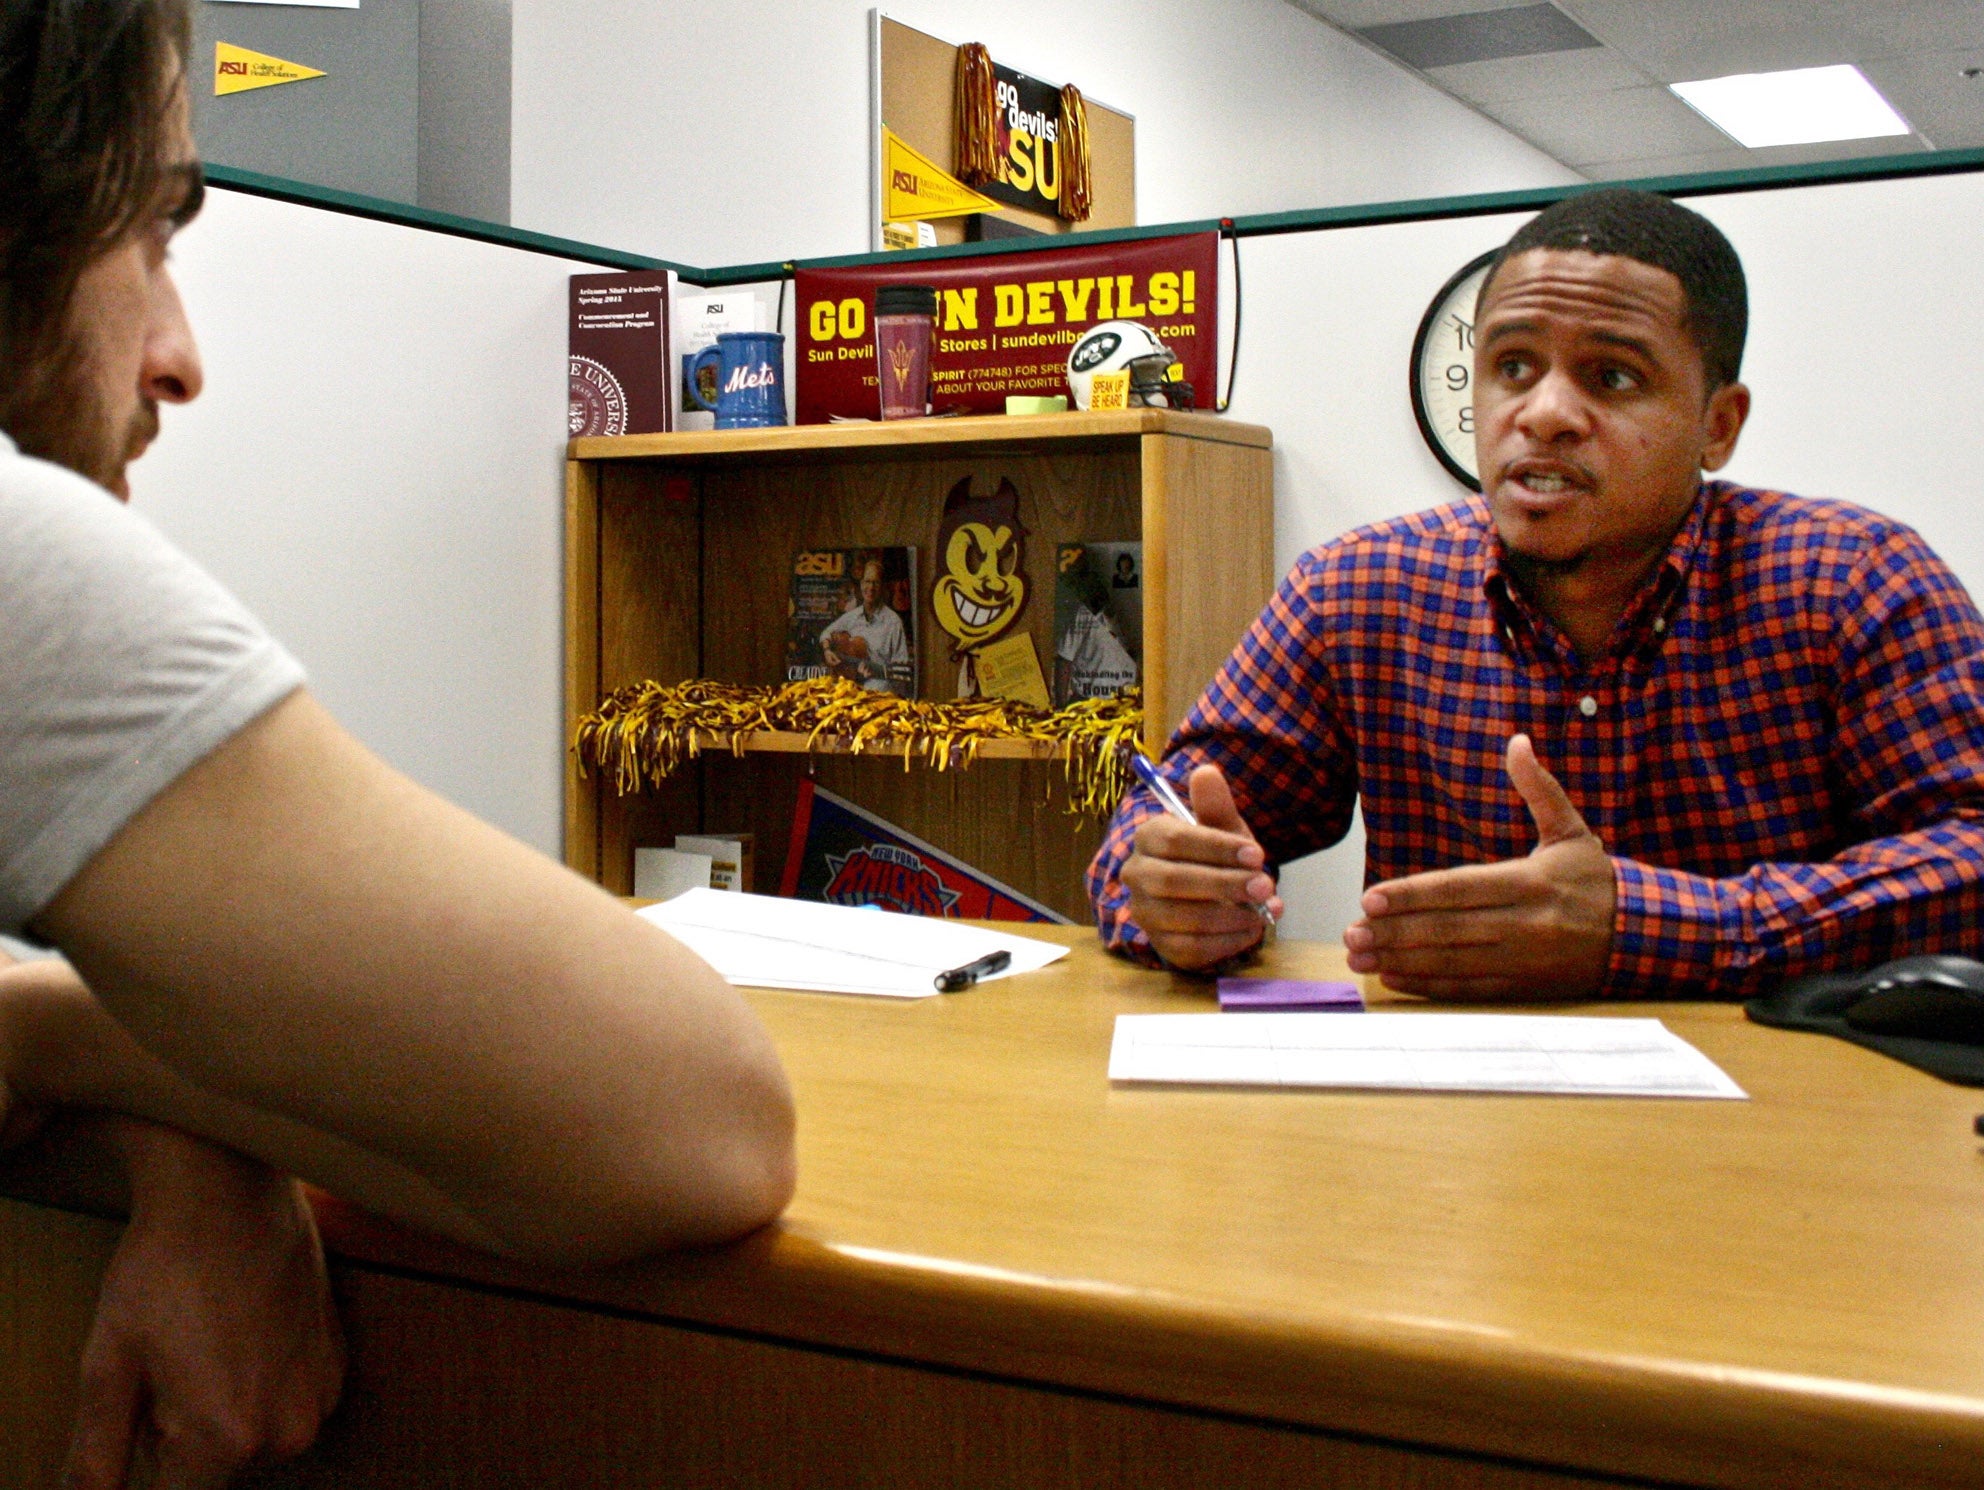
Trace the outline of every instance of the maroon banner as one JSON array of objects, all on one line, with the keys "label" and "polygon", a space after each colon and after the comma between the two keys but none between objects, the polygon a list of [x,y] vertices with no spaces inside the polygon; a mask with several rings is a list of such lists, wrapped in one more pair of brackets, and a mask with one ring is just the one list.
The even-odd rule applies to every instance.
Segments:
[{"label": "maroon banner", "polygon": [[1199,408],[1213,406],[1217,355],[1217,233],[1208,233],[929,262],[796,271],[798,338],[795,401],[797,423],[824,423],[832,416],[877,418],[879,410],[873,313],[875,289],[882,284],[926,284],[939,291],[932,361],[935,412],[1004,413],[1006,396],[1067,394],[1066,361],[1070,347],[1090,326],[1115,319],[1143,322],[1178,356]]}]

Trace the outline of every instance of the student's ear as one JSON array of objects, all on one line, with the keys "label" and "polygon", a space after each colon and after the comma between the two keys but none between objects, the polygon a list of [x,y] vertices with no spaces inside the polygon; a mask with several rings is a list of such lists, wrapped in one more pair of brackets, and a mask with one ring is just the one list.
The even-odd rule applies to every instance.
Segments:
[{"label": "student's ear", "polygon": [[1751,396],[1748,387],[1738,381],[1722,385],[1710,396],[1704,418],[1705,443],[1701,459],[1701,470],[1711,472],[1721,469],[1732,456],[1750,409]]}]

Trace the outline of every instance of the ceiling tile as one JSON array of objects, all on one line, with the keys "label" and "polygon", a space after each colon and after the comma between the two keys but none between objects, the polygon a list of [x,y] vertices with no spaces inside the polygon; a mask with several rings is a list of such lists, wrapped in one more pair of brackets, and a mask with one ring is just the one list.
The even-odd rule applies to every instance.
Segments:
[{"label": "ceiling tile", "polygon": [[1534,3],[1534,0],[1289,0],[1297,7],[1349,30],[1359,30],[1373,26],[1430,19],[1439,17],[1515,7]]},{"label": "ceiling tile", "polygon": [[[1755,167],[1912,152],[1925,148],[1984,148],[1984,78],[1964,80],[1962,66],[1984,66],[1984,0],[1551,0],[1558,10],[1603,43],[1601,47],[1428,68],[1419,75],[1586,175],[1606,178]],[[1917,137],[1745,151],[1655,83],[1837,63],[1855,62],[1919,133]],[[1326,23],[1352,30],[1535,5],[1537,0],[1289,0]]]},{"label": "ceiling tile", "polygon": [[1867,76],[1896,109],[1937,149],[1984,148],[1984,74],[1972,79],[1961,76],[1963,67],[1984,67],[1984,44],[1965,51],[1920,53],[1863,63]]},{"label": "ceiling tile", "polygon": [[1623,53],[1660,82],[1684,81],[1755,71],[1770,71],[1977,45],[1984,23],[1976,0],[1744,0],[1739,4],[1720,0],[1559,0],[1560,8],[1605,43]]},{"label": "ceiling tile", "polygon": [[1484,105],[1520,98],[1549,96],[1565,93],[1588,93],[1646,86],[1653,82],[1619,54],[1606,48],[1600,48],[1463,64],[1428,70],[1427,76],[1463,100]]},{"label": "ceiling tile", "polygon": [[1730,140],[1663,87],[1647,86],[1584,94],[1556,94],[1498,102],[1482,111],[1565,163],[1581,170],[1587,162],[1721,150]]},{"label": "ceiling tile", "polygon": [[1485,60],[1533,56],[1598,47],[1598,41],[1549,3],[1535,3],[1518,7],[1382,25],[1361,30],[1358,36],[1415,69],[1425,69]]}]

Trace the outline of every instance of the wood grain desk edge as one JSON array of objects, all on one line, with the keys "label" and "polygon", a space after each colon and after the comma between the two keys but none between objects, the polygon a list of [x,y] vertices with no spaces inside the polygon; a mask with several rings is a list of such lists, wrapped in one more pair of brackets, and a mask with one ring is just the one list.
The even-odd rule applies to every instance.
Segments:
[{"label": "wood grain desk edge", "polygon": [[796,1347],[858,1352],[899,1362],[1440,1450],[1569,1470],[1716,1486],[1975,1486],[1984,1474],[1984,1403],[1830,1381],[1561,1352],[1427,1324],[1344,1319],[1337,1327],[1291,1336],[1286,1321],[1254,1318],[1081,1280],[1035,1279],[838,1247],[778,1225],[734,1245],[593,1273],[544,1273],[418,1238],[323,1196],[318,1211],[331,1250],[346,1260],[679,1326],[743,1334]]}]

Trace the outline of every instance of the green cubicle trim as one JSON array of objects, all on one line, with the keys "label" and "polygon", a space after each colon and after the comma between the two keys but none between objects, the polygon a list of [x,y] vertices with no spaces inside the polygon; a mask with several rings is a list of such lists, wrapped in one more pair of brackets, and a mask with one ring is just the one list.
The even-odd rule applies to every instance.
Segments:
[{"label": "green cubicle trim", "polygon": [[[1984,149],[1928,151],[1827,162],[1575,184],[1492,193],[1407,200],[1225,218],[1213,218],[1080,234],[1082,244],[1128,241],[1217,229],[1241,238],[1381,224],[1537,210],[1571,194],[1597,186],[1631,186],[1675,196],[1697,196],[1968,172],[1984,169]],[[1025,239],[704,268],[614,250],[501,225],[214,164],[206,172],[215,186],[614,268],[675,270],[687,284],[713,287],[775,280],[789,275],[797,267],[840,267],[884,262],[901,263],[1039,250],[1040,239]]]}]

